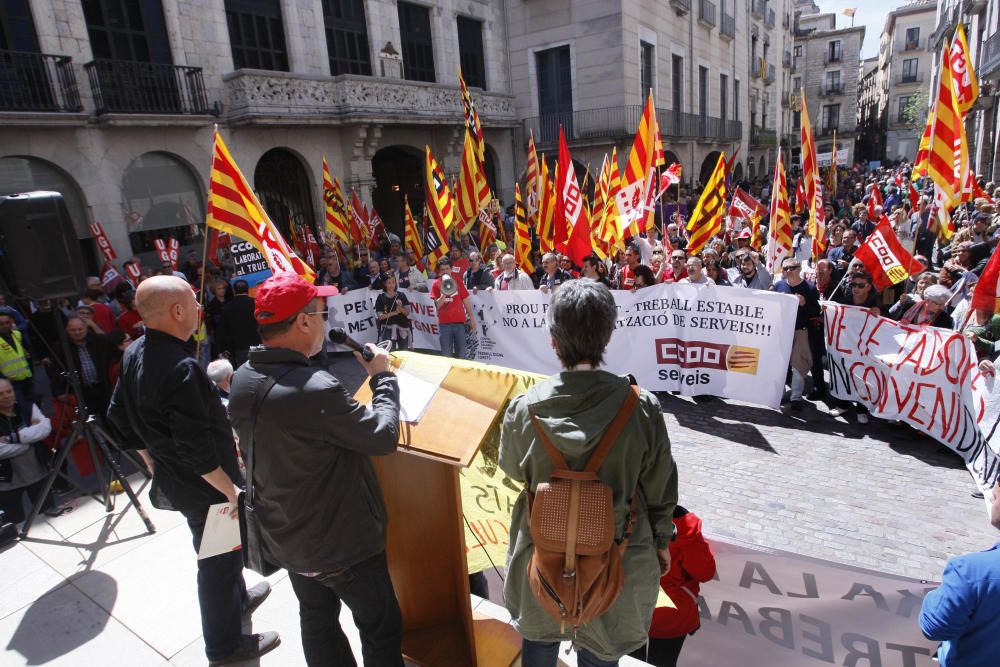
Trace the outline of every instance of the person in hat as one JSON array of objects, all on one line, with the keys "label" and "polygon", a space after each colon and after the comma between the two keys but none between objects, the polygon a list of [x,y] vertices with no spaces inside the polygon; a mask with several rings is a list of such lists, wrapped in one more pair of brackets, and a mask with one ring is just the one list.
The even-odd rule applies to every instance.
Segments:
[{"label": "person in hat", "polygon": [[256,294],[255,315],[263,345],[252,349],[248,363],[238,369],[232,380],[229,410],[245,461],[248,443],[253,442],[255,507],[263,537],[263,549],[269,562],[288,570],[291,586],[299,602],[302,645],[308,665],[354,665],[356,660],[338,621],[342,602],[351,609],[360,633],[364,665],[401,666],[402,625],[401,613],[388,572],[385,551],[387,514],[370,456],[394,453],[398,442],[399,388],[386,351],[369,344],[373,357],[369,362],[354,354],[368,374],[372,397],[371,408],[357,403],[335,376],[309,362],[325,343],[327,310],[324,298],[334,293],[331,286],[316,287],[292,272],[280,272],[263,283]]},{"label": "person in hat", "polygon": [[[191,531],[195,553],[199,550],[210,506],[228,502],[235,518],[241,478],[232,429],[218,392],[193,355],[192,337],[198,327],[202,310],[189,283],[175,276],[159,275],[144,280],[136,291],[136,303],[147,333],[125,350],[121,366],[121,376],[113,394],[107,418],[123,447],[137,450],[153,474],[149,500],[155,508],[182,512]],[[206,655],[211,666],[254,659],[274,649],[280,641],[276,632],[242,634],[242,622],[271,592],[266,580],[248,591],[242,575],[243,563],[240,551],[198,560],[198,594]]]}]

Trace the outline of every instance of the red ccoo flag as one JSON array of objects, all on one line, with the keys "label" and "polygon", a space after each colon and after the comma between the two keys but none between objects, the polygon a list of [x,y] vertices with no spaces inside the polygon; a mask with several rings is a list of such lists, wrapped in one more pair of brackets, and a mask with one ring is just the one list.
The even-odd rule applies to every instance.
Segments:
[{"label": "red ccoo flag", "polygon": [[910,276],[924,271],[926,267],[903,248],[892,228],[887,217],[883,216],[873,232],[855,253],[855,257],[861,261],[872,276],[875,288],[880,291],[900,282]]},{"label": "red ccoo flag", "polygon": [[582,194],[576,179],[576,174],[563,131],[560,128],[559,165],[556,197],[557,196],[555,223],[556,234],[555,243],[557,250],[564,251],[560,246],[560,235],[563,240],[566,252],[576,265],[582,265],[583,258],[591,254],[591,250],[589,216],[583,214],[584,203]]},{"label": "red ccoo flag", "polygon": [[1000,312],[1000,263],[1000,253],[994,251],[983,271],[982,275],[973,292],[971,311],[984,310],[994,314]]}]

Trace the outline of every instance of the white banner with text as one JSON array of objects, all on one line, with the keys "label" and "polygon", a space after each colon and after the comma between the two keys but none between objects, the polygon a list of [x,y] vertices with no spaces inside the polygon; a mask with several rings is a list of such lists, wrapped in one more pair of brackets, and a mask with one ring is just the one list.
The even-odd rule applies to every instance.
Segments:
[{"label": "white banner with text", "polygon": [[[617,327],[605,354],[604,368],[614,373],[634,375],[641,386],[652,391],[677,391],[684,395],[712,395],[776,407],[780,404],[793,339],[797,300],[791,295],[729,287],[669,284],[650,287],[636,292],[613,291],[619,313]],[[552,296],[535,291],[490,291],[469,295],[477,326],[469,335],[467,357],[478,361],[549,375],[561,369],[544,322]],[[379,327],[373,305],[378,291],[358,290],[328,298],[331,327],[343,327],[349,335],[361,343],[377,341]],[[437,311],[428,293],[402,291],[408,297],[415,349],[439,350]]]}]

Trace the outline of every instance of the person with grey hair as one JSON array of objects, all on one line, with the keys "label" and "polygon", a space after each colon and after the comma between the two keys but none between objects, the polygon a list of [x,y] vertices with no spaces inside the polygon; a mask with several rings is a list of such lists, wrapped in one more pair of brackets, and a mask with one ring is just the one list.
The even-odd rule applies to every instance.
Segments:
[{"label": "person with grey hair", "polygon": [[604,614],[577,628],[563,626],[545,611],[532,591],[526,568],[534,549],[529,523],[528,504],[539,484],[549,482],[553,467],[545,441],[563,455],[570,469],[582,470],[633,389],[630,379],[599,369],[618,317],[614,297],[604,285],[592,280],[568,281],[555,291],[546,316],[552,347],[563,369],[512,400],[502,421],[499,466],[513,479],[524,483],[525,493],[520,495],[513,511],[504,589],[507,607],[522,638],[522,664],[556,666],[559,641],[572,640],[579,653],[578,665],[609,665],[645,644],[661,576],[670,569],[669,543],[673,534],[672,514],[677,503],[677,474],[659,401],[647,391],[639,390],[638,403],[598,471],[602,482],[612,487],[616,540],[624,539],[634,492],[641,496],[623,557],[625,581],[619,597]]},{"label": "person with grey hair", "polygon": [[948,303],[951,299],[951,291],[942,285],[934,284],[926,287],[923,292],[923,299],[906,310],[899,319],[900,323],[921,326],[931,326],[949,329],[954,327],[953,319],[946,309]]},{"label": "person with grey hair", "polygon": [[469,253],[469,261],[470,265],[463,277],[466,288],[475,294],[478,289],[487,289],[494,286],[494,279],[488,267],[485,265],[479,252],[473,251]]},{"label": "person with grey hair", "polygon": [[226,404],[230,389],[231,380],[234,373],[233,367],[230,361],[224,358],[220,358],[209,363],[206,370],[206,374],[219,391],[225,405]]},{"label": "person with grey hair", "polygon": [[572,276],[568,273],[559,267],[558,257],[552,252],[545,254],[542,259],[542,270],[539,283],[539,289],[544,293],[552,292],[561,285],[572,280]]}]

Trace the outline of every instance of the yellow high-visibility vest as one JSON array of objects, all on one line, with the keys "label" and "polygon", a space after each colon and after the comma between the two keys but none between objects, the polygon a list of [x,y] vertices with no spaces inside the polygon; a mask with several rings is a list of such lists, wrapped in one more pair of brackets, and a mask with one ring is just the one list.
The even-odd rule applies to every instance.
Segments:
[{"label": "yellow high-visibility vest", "polygon": [[0,337],[0,374],[9,379],[15,381],[25,380],[32,377],[30,365],[26,357],[22,340],[22,332],[15,330],[11,333],[15,345],[11,346],[4,337]]}]

